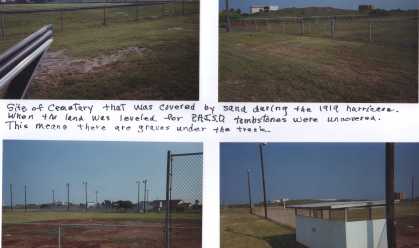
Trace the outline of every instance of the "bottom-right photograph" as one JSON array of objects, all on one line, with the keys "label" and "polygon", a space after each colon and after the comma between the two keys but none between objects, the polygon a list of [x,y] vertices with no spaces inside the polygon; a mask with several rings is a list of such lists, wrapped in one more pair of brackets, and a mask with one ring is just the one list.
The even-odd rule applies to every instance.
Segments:
[{"label": "bottom-right photograph", "polygon": [[419,247],[419,194],[415,193],[419,190],[419,143],[222,143],[220,149],[221,248],[230,248],[378,248],[397,247],[402,248]]}]

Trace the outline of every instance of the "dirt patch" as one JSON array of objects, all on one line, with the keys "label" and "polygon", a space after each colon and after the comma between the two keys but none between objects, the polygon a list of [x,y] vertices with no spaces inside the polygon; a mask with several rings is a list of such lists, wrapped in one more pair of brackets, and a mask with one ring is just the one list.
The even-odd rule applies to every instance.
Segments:
[{"label": "dirt patch", "polygon": [[134,55],[142,55],[146,50],[146,48],[138,47],[129,47],[117,51],[109,55],[103,55],[92,58],[78,58],[67,55],[65,50],[53,51],[47,52],[38,68],[34,77],[35,81],[49,82],[52,80],[56,80],[61,75],[82,74],[93,73],[107,66],[117,62],[122,61],[129,56]]},{"label": "dirt patch", "polygon": [[412,248],[419,247],[419,216],[409,216],[407,217],[400,217],[396,219],[396,231],[397,247],[404,248]]},{"label": "dirt patch", "polygon": [[[111,226],[76,226],[75,223],[94,224],[90,220],[73,220],[71,221],[49,221],[26,225],[24,224],[15,224],[3,225],[2,247],[17,248],[46,247],[57,247],[58,242],[59,224],[61,224],[61,241],[62,247],[87,248],[91,247],[122,248],[164,248],[165,243],[164,234],[164,225],[161,223],[146,223],[130,221],[95,221],[94,223],[106,225],[118,224],[119,225],[126,224],[126,227],[122,226],[113,227]],[[181,221],[177,221],[172,230],[172,247],[177,248],[185,247],[192,248],[201,248],[201,222]]]}]

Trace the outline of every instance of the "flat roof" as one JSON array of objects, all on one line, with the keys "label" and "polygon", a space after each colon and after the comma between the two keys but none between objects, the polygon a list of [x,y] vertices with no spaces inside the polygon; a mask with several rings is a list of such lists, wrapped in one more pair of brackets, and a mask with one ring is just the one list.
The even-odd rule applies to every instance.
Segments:
[{"label": "flat roof", "polygon": [[287,207],[289,208],[304,209],[343,209],[352,208],[369,207],[380,206],[384,206],[386,205],[385,201],[349,201],[345,202],[340,201],[342,202],[325,202],[313,203],[297,205],[291,205]]}]

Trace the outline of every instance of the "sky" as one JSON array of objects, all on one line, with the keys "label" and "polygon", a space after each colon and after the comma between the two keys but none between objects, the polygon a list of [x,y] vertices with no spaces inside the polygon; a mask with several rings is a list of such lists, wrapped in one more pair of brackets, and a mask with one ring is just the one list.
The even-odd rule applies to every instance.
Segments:
[{"label": "sky", "polygon": [[[3,205],[10,205],[10,184],[12,184],[14,204],[24,204],[24,185],[27,184],[27,191],[28,203],[41,203],[52,202],[52,190],[55,190],[55,201],[66,201],[66,183],[70,183],[70,201],[74,203],[85,202],[83,181],[88,181],[88,202],[95,202],[95,191],[98,190],[98,201],[109,200],[130,200],[137,203],[137,186],[136,181],[148,179],[149,200],[165,199],[166,171],[167,164],[166,159],[168,149],[173,153],[189,153],[202,152],[202,143],[162,143],[140,142],[56,141],[7,141],[3,142]],[[173,199],[189,194],[193,197],[200,197],[202,185],[202,155],[193,159],[183,158],[174,159],[174,165],[180,165],[175,170]],[[141,184],[140,192],[140,198],[143,199],[144,184]],[[181,169],[182,162],[186,162],[187,169]],[[193,181],[184,181],[186,177],[196,179]],[[178,186],[182,188],[182,192],[176,190]]]},{"label": "sky", "polygon": [[[314,6],[321,7],[333,7],[343,9],[358,9],[358,6],[362,4],[370,4],[374,5],[378,8],[385,9],[416,9],[418,5],[417,0],[229,0],[230,8],[238,9],[239,8],[244,12],[249,12],[250,5],[276,5],[281,8],[298,7],[310,7]],[[219,0],[220,5],[220,9],[223,9],[225,5],[225,0]]]},{"label": "sky", "polygon": [[[275,200],[283,198],[296,199],[355,199],[384,200],[385,192],[385,144],[325,143],[268,143],[263,149],[267,195],[268,200]],[[221,200],[222,204],[239,204],[248,202],[247,179],[247,170],[251,170],[252,198],[259,203],[262,199],[262,186],[259,151],[258,144],[244,143],[222,143],[220,151],[220,162]],[[411,177],[415,175],[416,187],[416,196],[419,196],[419,144],[396,144],[395,184],[397,192],[405,192],[406,196],[410,197],[411,191]]]}]

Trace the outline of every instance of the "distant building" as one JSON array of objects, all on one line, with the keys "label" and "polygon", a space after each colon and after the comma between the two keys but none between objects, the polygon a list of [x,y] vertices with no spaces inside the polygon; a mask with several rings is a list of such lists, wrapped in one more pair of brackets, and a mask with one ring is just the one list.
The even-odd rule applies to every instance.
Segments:
[{"label": "distant building", "polygon": [[266,12],[278,11],[279,10],[279,6],[266,6],[258,5],[254,5],[250,7],[250,13],[253,14],[259,13]]},{"label": "distant building", "polygon": [[397,200],[404,200],[405,198],[405,193],[403,192],[395,192],[394,195],[394,199]]},{"label": "distant building", "polygon": [[374,5],[359,5],[359,9],[358,9],[360,13],[369,13],[375,10],[375,9]]}]

